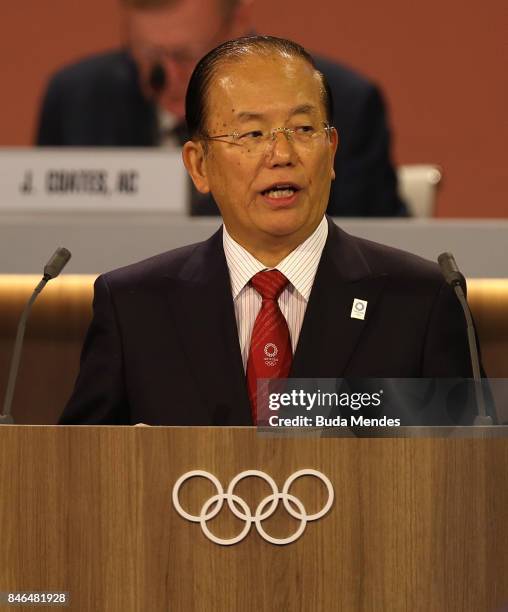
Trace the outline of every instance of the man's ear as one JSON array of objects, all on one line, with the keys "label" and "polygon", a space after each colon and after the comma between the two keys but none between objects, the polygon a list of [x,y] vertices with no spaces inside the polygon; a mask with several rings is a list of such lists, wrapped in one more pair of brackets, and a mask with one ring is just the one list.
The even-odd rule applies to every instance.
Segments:
[{"label": "man's ear", "polygon": [[204,148],[202,143],[190,140],[183,145],[182,156],[184,164],[198,192],[205,194],[210,192],[210,190],[207,173]]},{"label": "man's ear", "polygon": [[339,135],[336,128],[332,128],[329,135],[331,152],[331,178],[333,181],[336,177],[334,167],[334,161],[336,153],[339,147],[340,142]]}]

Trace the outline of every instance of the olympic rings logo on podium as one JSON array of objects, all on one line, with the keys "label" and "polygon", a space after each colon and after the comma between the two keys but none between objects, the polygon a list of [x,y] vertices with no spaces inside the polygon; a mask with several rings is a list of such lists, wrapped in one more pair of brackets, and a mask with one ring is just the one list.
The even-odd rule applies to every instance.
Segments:
[{"label": "olympic rings logo on podium", "polygon": [[[254,523],[259,534],[265,541],[277,545],[286,545],[298,540],[305,530],[307,523],[319,519],[328,513],[334,501],[334,490],[330,481],[323,473],[313,469],[303,469],[297,471],[287,478],[280,493],[273,478],[264,472],[257,470],[247,470],[240,473],[232,479],[225,493],[221,482],[212,474],[203,470],[193,470],[185,473],[177,480],[173,488],[172,497],[173,505],[180,516],[192,522],[200,523],[202,531],[208,539],[217,544],[226,546],[238,543],[246,537]],[[288,492],[294,481],[303,476],[313,476],[322,481],[326,487],[328,494],[328,498],[324,506],[319,512],[309,515],[300,499]],[[202,477],[208,480],[216,487],[217,493],[208,499],[203,505],[199,515],[190,514],[182,508],[179,498],[180,487],[188,480],[195,477]],[[234,493],[236,485],[243,479],[249,477],[257,477],[268,483],[272,490],[271,494],[266,497],[258,504],[254,516],[245,500]],[[245,526],[237,536],[229,539],[220,538],[211,532],[206,523],[218,515],[224,504],[225,500],[231,512],[239,519],[245,521]],[[293,534],[285,538],[274,538],[264,530],[262,522],[274,514],[281,501],[290,516],[301,522]]]}]

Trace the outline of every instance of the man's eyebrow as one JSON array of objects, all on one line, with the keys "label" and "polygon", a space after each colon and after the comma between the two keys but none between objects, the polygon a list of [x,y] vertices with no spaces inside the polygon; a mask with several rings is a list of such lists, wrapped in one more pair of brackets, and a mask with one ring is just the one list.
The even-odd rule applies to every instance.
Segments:
[{"label": "man's eyebrow", "polygon": [[[261,120],[266,119],[266,115],[262,113],[252,112],[248,111],[245,111],[238,113],[237,118],[242,123],[254,120]],[[316,111],[316,106],[309,104],[303,104],[293,108],[289,111],[288,116],[289,117],[300,114],[309,114]]]},{"label": "man's eyebrow", "polygon": [[293,116],[297,114],[309,114],[317,110],[317,109],[314,105],[310,104],[303,104],[305,105],[300,105],[296,107],[290,112],[290,116]]},{"label": "man's eyebrow", "polygon": [[265,115],[261,113],[249,112],[240,112],[237,117],[240,122],[247,122],[253,120],[259,120],[264,119]]}]

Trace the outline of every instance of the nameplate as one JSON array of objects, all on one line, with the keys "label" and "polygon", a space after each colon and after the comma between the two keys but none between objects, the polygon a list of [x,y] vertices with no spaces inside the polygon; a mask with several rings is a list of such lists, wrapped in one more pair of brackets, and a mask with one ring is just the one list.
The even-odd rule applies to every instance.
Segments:
[{"label": "nameplate", "polygon": [[183,213],[187,211],[190,189],[180,150],[171,151],[153,148],[123,149],[87,148],[0,148],[0,210],[31,211],[107,210],[112,211],[162,211]]}]

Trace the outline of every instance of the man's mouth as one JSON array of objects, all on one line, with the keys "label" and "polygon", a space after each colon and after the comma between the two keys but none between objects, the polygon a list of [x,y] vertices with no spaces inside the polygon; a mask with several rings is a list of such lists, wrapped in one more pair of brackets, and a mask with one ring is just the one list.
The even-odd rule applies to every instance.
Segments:
[{"label": "man's mouth", "polygon": [[297,185],[290,183],[278,183],[272,185],[266,189],[261,192],[263,196],[273,199],[277,199],[290,198],[300,189]]}]

